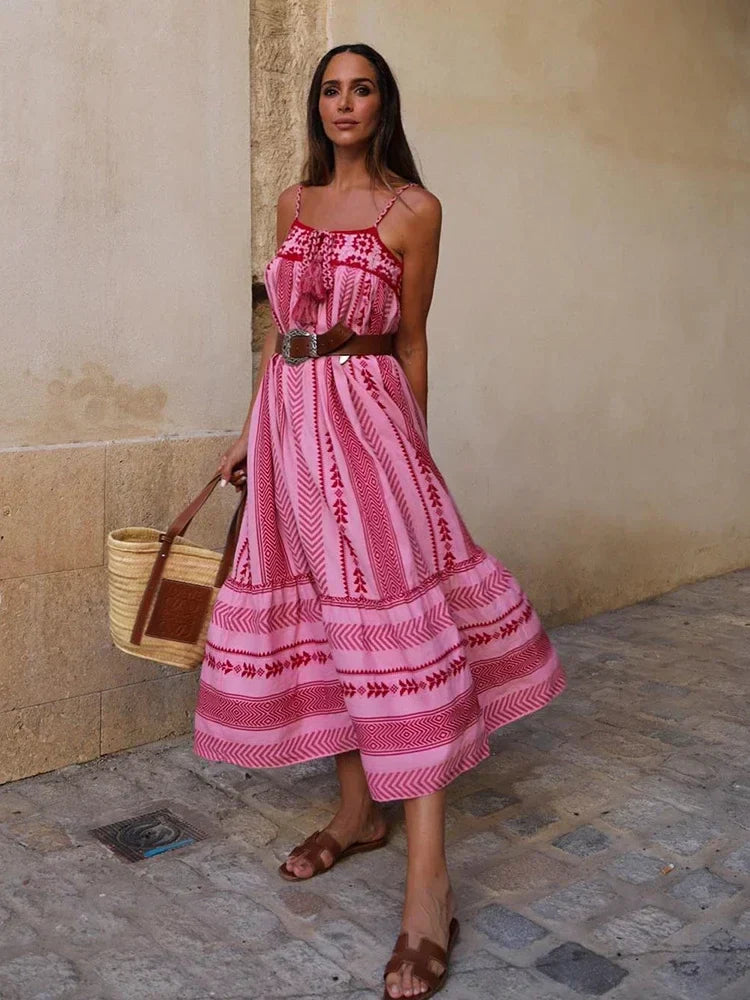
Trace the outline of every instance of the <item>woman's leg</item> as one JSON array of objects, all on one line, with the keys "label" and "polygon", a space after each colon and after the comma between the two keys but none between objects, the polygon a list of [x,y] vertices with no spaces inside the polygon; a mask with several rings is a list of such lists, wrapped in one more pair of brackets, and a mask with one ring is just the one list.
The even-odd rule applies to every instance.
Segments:
[{"label": "woman's leg", "polygon": [[[325,829],[345,848],[355,841],[366,841],[378,839],[385,834],[386,823],[380,810],[370,795],[359,751],[354,750],[336,755],[336,763],[340,787],[340,803],[338,811]],[[286,861],[286,868],[297,876],[305,878],[312,874],[312,864],[302,855]],[[321,858],[323,864],[328,868],[333,860],[329,851],[322,851]]]},{"label": "woman's leg", "polygon": [[[401,930],[408,933],[408,946],[416,947],[421,937],[426,937],[445,948],[448,942],[448,929],[453,913],[453,899],[445,857],[445,788],[428,795],[404,800],[408,849],[406,888]],[[387,977],[386,986],[391,997],[417,997],[428,990],[427,984],[412,974],[410,963],[405,963],[401,968]],[[430,966],[438,975],[444,968],[434,961]]]}]

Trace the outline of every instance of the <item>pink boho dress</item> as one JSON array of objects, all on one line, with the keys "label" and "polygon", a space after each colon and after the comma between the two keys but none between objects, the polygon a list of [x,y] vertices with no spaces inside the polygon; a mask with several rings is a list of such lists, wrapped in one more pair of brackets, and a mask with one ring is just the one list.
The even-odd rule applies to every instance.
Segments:
[{"label": "pink boho dress", "polygon": [[[196,755],[251,768],[284,765],[358,749],[373,799],[383,801],[416,797],[439,789],[489,755],[488,733],[543,706],[565,689],[565,674],[532,606],[512,574],[473,540],[430,453],[425,422],[404,373],[394,356],[323,357],[292,366],[276,353],[267,365],[251,415],[248,444],[248,500],[232,569],[214,604],[201,671],[194,729]],[[368,229],[320,231],[299,221],[300,185],[295,219],[286,238],[266,268],[265,281],[275,322],[282,333],[296,327],[322,333],[340,320],[359,334],[390,334],[399,328],[401,262],[382,242],[377,226],[403,187]]]}]

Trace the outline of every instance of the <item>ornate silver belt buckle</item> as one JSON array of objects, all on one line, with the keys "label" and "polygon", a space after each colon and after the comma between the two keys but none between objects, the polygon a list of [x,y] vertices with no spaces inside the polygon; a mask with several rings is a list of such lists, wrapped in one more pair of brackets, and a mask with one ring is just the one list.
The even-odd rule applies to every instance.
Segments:
[{"label": "ornate silver belt buckle", "polygon": [[[282,348],[281,353],[286,363],[293,365],[297,365],[317,356],[317,334],[296,328],[285,333],[282,342]],[[310,351],[309,355],[301,357],[295,357],[291,356],[291,343],[293,339],[305,338],[309,340],[310,344]]]}]

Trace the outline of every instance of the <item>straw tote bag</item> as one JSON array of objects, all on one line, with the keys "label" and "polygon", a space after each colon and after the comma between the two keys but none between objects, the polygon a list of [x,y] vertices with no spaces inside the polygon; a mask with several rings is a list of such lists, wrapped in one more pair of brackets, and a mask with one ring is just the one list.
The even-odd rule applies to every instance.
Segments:
[{"label": "straw tote bag", "polygon": [[207,629],[215,599],[232,566],[247,494],[245,486],[230,524],[223,553],[186,542],[183,537],[193,519],[215,488],[221,477],[217,473],[198,495],[174,520],[165,533],[148,527],[130,527],[114,530],[108,534],[108,585],[110,632],[115,646],[130,654],[187,669],[198,666],[202,661]]}]

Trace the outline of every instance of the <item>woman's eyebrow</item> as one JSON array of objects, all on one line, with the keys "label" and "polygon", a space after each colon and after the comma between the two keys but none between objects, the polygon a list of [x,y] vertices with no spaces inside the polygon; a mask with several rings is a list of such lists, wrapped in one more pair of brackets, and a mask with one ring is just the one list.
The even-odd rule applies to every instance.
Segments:
[{"label": "woman's eyebrow", "polygon": [[[374,81],[368,78],[356,78],[351,81],[353,83],[358,83],[365,82],[369,83],[374,86]],[[335,84],[337,85],[341,82],[338,80],[327,80],[321,85],[324,86]]]}]

